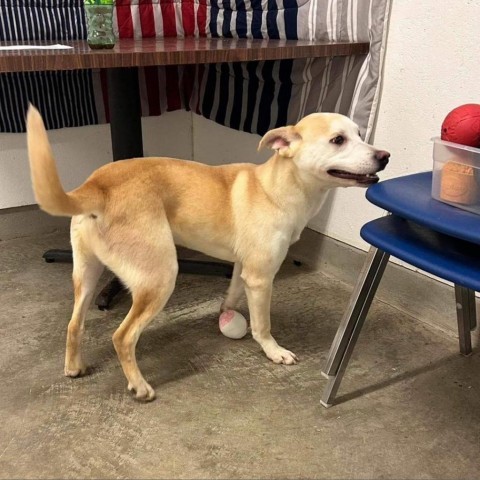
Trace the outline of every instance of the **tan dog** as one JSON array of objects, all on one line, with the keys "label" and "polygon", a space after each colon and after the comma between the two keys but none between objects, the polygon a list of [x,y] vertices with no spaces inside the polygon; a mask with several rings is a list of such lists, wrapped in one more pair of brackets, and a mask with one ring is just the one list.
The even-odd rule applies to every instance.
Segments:
[{"label": "tan dog", "polygon": [[189,161],[166,158],[148,158],[120,161],[98,168],[82,186],[66,194],[61,186],[42,118],[37,110],[30,106],[27,121],[27,136],[33,186],[38,204],[51,215],[72,216],[71,233],[74,260],[73,275],[75,304],[67,335],[65,375],[75,377],[85,372],[81,351],[84,322],[96,285],[105,265],[118,276],[131,291],[133,303],[130,311],[113,336],[113,342],[128,383],[129,390],[135,391],[137,399],[152,400],[156,393],[142,376],[136,362],[135,349],[141,332],[164,307],[174,288],[178,269],[175,244],[187,247],[224,260],[234,262],[234,273],[222,309],[234,309],[244,290],[247,296],[252,334],[270,360],[276,363],[293,364],[297,359],[295,354],[278,345],[270,332],[270,305],[273,280],[292,243],[298,240],[308,221],[319,211],[326,191],[333,187],[366,186],[378,181],[377,172],[385,168],[390,153],[377,150],[360,139],[358,127],[343,115],[321,113],[309,115],[296,125],[271,130],[262,139],[259,146],[274,149],[276,153],[263,165],[244,163],[213,167]]}]

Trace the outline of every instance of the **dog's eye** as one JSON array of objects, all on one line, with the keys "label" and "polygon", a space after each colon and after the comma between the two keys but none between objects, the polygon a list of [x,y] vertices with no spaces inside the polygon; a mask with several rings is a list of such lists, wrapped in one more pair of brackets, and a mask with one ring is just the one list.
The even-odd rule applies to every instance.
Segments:
[{"label": "dog's eye", "polygon": [[331,140],[331,143],[333,143],[337,145],[342,145],[344,143],[345,139],[343,136],[340,135],[335,137]]}]

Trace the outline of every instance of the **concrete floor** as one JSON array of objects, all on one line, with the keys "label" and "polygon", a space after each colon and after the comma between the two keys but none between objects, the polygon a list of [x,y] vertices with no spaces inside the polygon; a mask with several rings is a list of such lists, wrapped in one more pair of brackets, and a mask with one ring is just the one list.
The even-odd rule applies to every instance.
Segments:
[{"label": "concrete floor", "polygon": [[274,331],[279,342],[299,355],[301,363],[291,367],[270,364],[250,337],[235,342],[218,334],[217,312],[227,279],[182,275],[165,312],[144,333],[137,348],[140,368],[157,393],[156,402],[139,405],[130,396],[110,338],[130,305],[125,295],[110,312],[90,311],[84,347],[91,374],[77,380],[62,377],[65,332],[72,305],[71,264],[44,264],[40,255],[47,247],[69,245],[64,235],[54,234],[34,238],[4,241],[0,245],[0,370],[2,389],[0,400],[0,478],[329,478],[333,479],[422,478],[463,479],[480,478],[480,358],[478,352],[466,359],[458,355],[456,340],[431,329],[381,302],[375,302],[340,391],[339,404],[327,410],[318,403],[325,381],[319,373],[352,288],[302,267],[286,264],[278,278],[272,308]]}]

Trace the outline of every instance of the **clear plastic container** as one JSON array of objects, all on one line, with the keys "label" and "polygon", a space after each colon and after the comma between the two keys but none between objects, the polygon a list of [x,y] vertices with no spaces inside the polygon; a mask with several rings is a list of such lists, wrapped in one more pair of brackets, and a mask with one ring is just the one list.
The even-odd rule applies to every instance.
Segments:
[{"label": "clear plastic container", "polygon": [[437,137],[432,139],[434,143],[433,156],[433,168],[432,197],[437,200],[480,215],[480,149],[441,140]]},{"label": "clear plastic container", "polygon": [[91,49],[110,49],[114,47],[116,41],[113,29],[113,16],[114,0],[84,0],[84,5],[86,14],[87,26],[87,42]]}]

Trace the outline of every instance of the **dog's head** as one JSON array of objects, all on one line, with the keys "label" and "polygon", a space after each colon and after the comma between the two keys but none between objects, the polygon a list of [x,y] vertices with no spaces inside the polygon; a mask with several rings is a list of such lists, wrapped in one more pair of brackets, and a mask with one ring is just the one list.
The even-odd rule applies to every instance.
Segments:
[{"label": "dog's head", "polygon": [[308,173],[329,186],[366,186],[378,182],[379,178],[376,173],[384,169],[388,163],[390,155],[387,151],[379,150],[363,141],[357,125],[347,117],[339,114],[331,113],[315,113],[307,116],[294,126],[281,127],[267,132],[259,144],[259,148],[268,147],[277,151],[280,156],[288,158],[295,162],[299,169]]}]

